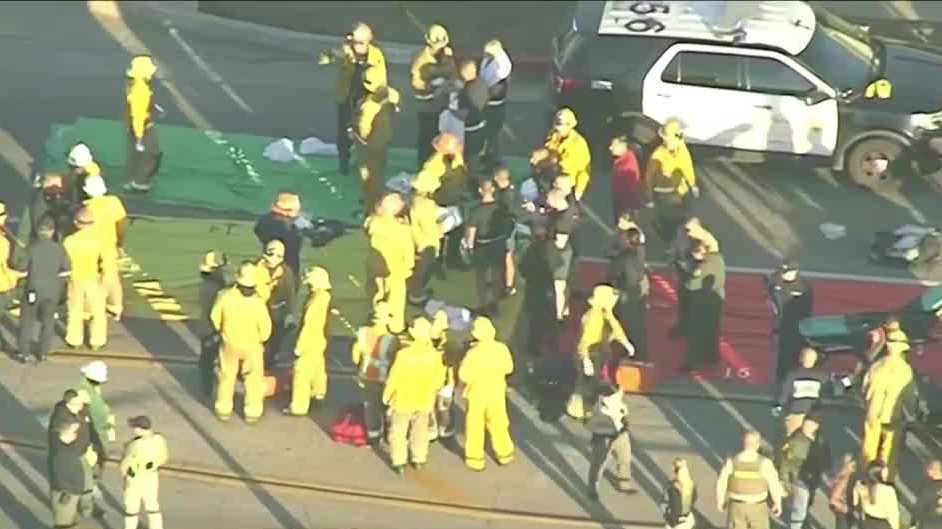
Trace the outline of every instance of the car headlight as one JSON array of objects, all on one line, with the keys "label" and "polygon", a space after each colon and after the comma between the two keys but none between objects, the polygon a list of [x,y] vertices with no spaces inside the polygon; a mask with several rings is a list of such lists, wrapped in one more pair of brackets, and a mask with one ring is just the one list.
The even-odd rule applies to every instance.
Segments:
[{"label": "car headlight", "polygon": [[932,131],[939,130],[942,126],[942,112],[937,112],[933,113],[922,113],[912,114],[910,118],[912,125],[923,130]]}]

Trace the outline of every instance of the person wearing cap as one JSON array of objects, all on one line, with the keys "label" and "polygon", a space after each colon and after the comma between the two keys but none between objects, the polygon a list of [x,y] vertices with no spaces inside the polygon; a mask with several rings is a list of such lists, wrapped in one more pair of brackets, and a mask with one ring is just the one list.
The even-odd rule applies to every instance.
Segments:
[{"label": "person wearing cap", "polygon": [[574,183],[574,195],[576,200],[581,200],[590,182],[591,154],[587,141],[575,128],[578,122],[575,114],[570,108],[562,108],[555,115],[553,128],[545,139],[544,146],[558,157],[561,174],[570,177]]},{"label": "person wearing cap", "polygon": [[328,381],[325,356],[328,342],[327,328],[331,297],[331,283],[326,269],[314,266],[306,271],[303,282],[310,290],[294,352],[296,358],[294,363],[290,406],[284,411],[286,415],[297,416],[306,416],[309,410],[312,397],[319,404],[326,397]]},{"label": "person wearing cap", "polygon": [[458,119],[464,123],[464,147],[463,151],[464,159],[471,170],[473,176],[480,172],[480,163],[486,147],[487,139],[487,124],[485,111],[489,97],[488,88],[484,80],[479,77],[477,65],[473,60],[464,60],[460,63],[458,72],[462,85],[453,101],[449,106],[449,111]]},{"label": "person wearing cap", "polygon": [[799,429],[806,414],[818,406],[831,384],[829,374],[823,370],[816,367],[818,356],[817,352],[812,347],[804,347],[800,354],[800,364],[793,368],[783,380],[773,413],[773,415],[782,416],[783,438],[786,438]]},{"label": "person wearing cap", "polygon": [[765,286],[770,299],[775,317],[773,331],[776,338],[777,349],[776,370],[776,381],[781,382],[792,368],[797,364],[799,352],[804,341],[799,330],[799,322],[813,314],[813,289],[799,275],[799,269],[795,262],[786,259],[777,270],[765,279]]},{"label": "person wearing cap", "polygon": [[865,415],[862,442],[862,457],[865,465],[879,460],[886,464],[892,480],[896,476],[899,451],[903,448],[904,435],[907,425],[906,410],[914,407],[912,401],[916,399],[916,384],[913,370],[904,354],[911,349],[906,336],[902,331],[887,332],[885,356],[872,365],[864,378],[862,387],[865,401]]},{"label": "person wearing cap", "polygon": [[67,156],[68,169],[57,175],[61,179],[62,191],[65,197],[76,207],[84,202],[88,197],[83,189],[85,179],[93,169],[100,171],[100,167],[95,161],[92,153],[88,145],[82,142],[77,142],[70,150]]},{"label": "person wearing cap", "polygon": [[289,332],[297,326],[298,309],[297,278],[294,273],[284,262],[285,245],[277,239],[269,242],[266,246],[262,257],[256,263],[258,278],[255,292],[267,305],[273,327],[272,334],[266,345],[265,356],[265,368],[273,366],[282,350]]},{"label": "person wearing cap", "polygon": [[201,346],[199,363],[201,384],[206,395],[211,397],[215,384],[216,373],[220,344],[220,339],[212,324],[211,313],[213,307],[220,292],[228,286],[228,279],[226,275],[228,262],[227,255],[217,250],[212,250],[205,254],[199,268],[200,272],[200,283],[198,295],[200,306],[200,317],[196,321],[196,333],[200,340]]},{"label": "person wearing cap", "polygon": [[385,301],[374,304],[371,325],[358,328],[351,349],[352,361],[357,370],[357,384],[361,388],[364,411],[364,419],[370,443],[375,445],[383,438],[385,412],[382,396],[390,365],[399,346],[399,338],[388,329],[392,316],[389,306]]},{"label": "person wearing cap", "polygon": [[443,96],[449,86],[457,80],[457,69],[452,50],[449,44],[449,36],[447,31],[442,25],[432,24],[425,33],[425,45],[414,58],[410,68],[411,87],[417,106],[418,130],[416,143],[417,157],[417,167],[421,168],[423,164],[432,153],[432,140],[439,133],[438,124],[439,116],[447,102]]},{"label": "person wearing cap", "polygon": [[492,39],[485,43],[479,68],[480,76],[488,89],[488,100],[485,109],[485,118],[487,123],[486,144],[483,159],[488,168],[495,166],[500,160],[499,140],[506,116],[506,103],[512,66],[512,62],[501,41],[496,39]]},{"label": "person wearing cap", "polygon": [[124,481],[123,506],[124,510],[124,529],[136,529],[139,523],[140,511],[142,504],[146,515],[148,529],[163,529],[163,519],[158,498],[159,481],[158,476],[160,468],[167,463],[169,456],[167,442],[162,435],[153,431],[152,421],[146,416],[137,416],[128,420],[128,425],[132,430],[134,438],[125,446],[119,467]]},{"label": "person wearing cap", "polygon": [[297,223],[301,210],[301,202],[298,193],[283,191],[278,193],[270,211],[257,219],[253,230],[263,248],[273,240],[279,240],[284,244],[285,250],[284,254],[285,262],[297,276],[301,273],[300,266],[300,254],[303,237]]},{"label": "person wearing cap", "polygon": [[104,180],[100,174],[90,173],[86,179],[83,188],[88,197],[84,204],[92,213],[94,220],[94,228],[103,244],[102,269],[102,285],[106,299],[106,311],[113,315],[115,321],[119,321],[123,312],[123,290],[118,261],[123,252],[124,239],[128,225],[127,212],[121,199],[115,195],[107,194],[107,188]]},{"label": "person wearing cap", "polygon": [[806,525],[806,520],[810,504],[825,476],[831,469],[833,464],[829,443],[820,429],[822,418],[819,412],[813,411],[804,417],[800,428],[787,437],[777,452],[776,465],[784,490],[789,498],[785,509],[787,529],[803,529]]},{"label": "person wearing cap", "polygon": [[[11,265],[13,252],[12,251],[11,234],[7,232],[6,223],[8,218],[6,204],[0,201],[0,321],[7,316],[7,312],[13,303],[15,290],[19,280],[26,275],[14,269]],[[0,352],[6,349],[2,335],[0,333]]]},{"label": "person wearing cap", "polygon": [[605,390],[605,395],[599,398],[586,425],[592,436],[588,480],[588,495],[594,500],[598,501],[598,489],[599,481],[609,456],[613,455],[616,462],[615,474],[617,491],[626,492],[634,492],[631,469],[632,447],[628,429],[629,423],[628,387],[629,375],[627,366],[621,366],[616,370],[614,392],[610,389]]},{"label": "person wearing cap", "polygon": [[647,206],[655,209],[655,223],[659,234],[666,243],[671,240],[685,217],[688,204],[687,197],[688,192],[697,198],[699,194],[692,159],[684,140],[683,125],[675,118],[669,118],[658,131],[662,143],[654,150],[646,166],[644,180],[651,198]]},{"label": "person wearing cap", "polygon": [[505,344],[497,340],[496,331],[491,320],[485,317],[478,317],[472,322],[471,331],[472,342],[458,369],[458,378],[463,386],[462,396],[467,402],[467,410],[465,418],[465,465],[473,471],[483,471],[485,467],[485,432],[490,436],[492,448],[499,465],[506,465],[513,461],[515,448],[509,432],[510,423],[506,405],[507,379],[515,369],[511,351]]},{"label": "person wearing cap", "polygon": [[389,407],[391,412],[389,435],[391,463],[394,470],[401,475],[409,459],[417,470],[427,462],[429,442],[429,418],[434,409],[436,396],[445,378],[445,369],[431,341],[431,324],[426,318],[416,318],[407,330],[412,342],[398,351],[389,373],[382,397],[383,403]]},{"label": "person wearing cap", "polygon": [[404,199],[397,193],[387,193],[379,202],[374,213],[366,220],[365,227],[369,240],[369,253],[367,259],[367,295],[374,305],[380,301],[386,301],[392,313],[390,328],[395,333],[405,332],[405,314],[407,299],[407,282],[413,271],[415,263],[415,248],[411,226],[402,217],[405,207]]},{"label": "person wearing cap", "polygon": [[149,192],[153,185],[153,179],[159,168],[162,155],[154,128],[153,110],[161,111],[159,106],[154,103],[151,82],[158,69],[151,56],[139,55],[133,58],[127,71],[128,82],[127,87],[127,119],[129,143],[129,153],[127,165],[127,183],[124,188],[129,191]]},{"label": "person wearing cap", "polygon": [[[55,225],[51,219],[45,219],[38,228],[39,238],[31,243],[27,248],[24,261],[24,268],[26,272],[25,288],[20,302],[21,312],[18,341],[18,360],[25,363],[33,355],[39,362],[46,359],[50,349],[55,330],[55,315],[64,293],[65,279],[70,273],[70,260],[63,245],[55,240]],[[33,339],[36,323],[39,323],[39,343],[34,345]]]},{"label": "person wearing cap", "polygon": [[373,31],[366,23],[357,22],[340,47],[319,53],[318,63],[322,65],[335,65],[337,69],[337,77],[335,85],[337,109],[337,144],[339,155],[339,171],[345,175],[349,174],[350,151],[352,143],[348,132],[352,125],[354,112],[363,96],[363,77],[366,69],[372,67],[377,68],[383,81],[381,84],[386,84],[387,74],[386,60],[382,51],[373,44]]},{"label": "person wearing cap", "polygon": [[358,104],[358,108],[354,122],[353,134],[356,141],[357,157],[360,163],[359,172],[364,212],[371,212],[384,189],[387,153],[393,136],[392,117],[399,109],[400,95],[398,91],[386,84],[385,70],[377,67],[368,67],[363,74],[364,96]]},{"label": "person wearing cap", "polygon": [[57,428],[49,446],[51,458],[49,478],[51,494],[50,501],[54,527],[59,528],[75,527],[79,516],[86,518],[94,514],[91,487],[91,471],[86,449],[82,445],[80,438],[81,423],[71,420],[62,424]]},{"label": "person wearing cap", "polygon": [[612,361],[611,342],[618,342],[630,356],[634,356],[635,349],[614,314],[613,310],[618,298],[618,294],[611,285],[599,284],[594,287],[588,302],[588,309],[581,318],[578,339],[576,347],[577,358],[576,365],[578,370],[575,389],[567,406],[567,413],[575,419],[584,419],[589,417],[596,401],[602,378],[602,373],[605,365]]},{"label": "person wearing cap", "polygon": [[63,244],[71,265],[71,270],[67,291],[67,317],[65,339],[66,344],[74,349],[85,345],[85,329],[86,313],[90,314],[88,343],[93,350],[99,350],[105,346],[107,338],[106,300],[101,284],[101,267],[106,251],[105,246],[94,226],[94,218],[90,209],[83,207],[76,213],[75,224],[77,231],[64,239]]},{"label": "person wearing cap", "polygon": [[257,265],[249,260],[240,265],[235,285],[219,294],[210,315],[214,328],[221,336],[222,347],[220,352],[216,394],[214,409],[217,418],[225,422],[231,418],[235,385],[238,374],[242,374],[245,388],[244,411],[246,423],[256,423],[263,415],[265,386],[264,379],[264,345],[272,334],[272,323],[267,304],[256,292],[259,274]]},{"label": "person wearing cap", "polygon": [[[632,338],[632,342],[636,349],[636,358],[640,360],[647,358],[647,327],[648,297],[650,289],[646,260],[646,251],[643,234],[630,219],[620,220],[618,234],[619,239],[610,257],[608,275],[610,283],[618,290],[618,301],[615,306],[614,313],[624,329]],[[623,225],[627,229],[621,229]]]},{"label": "person wearing cap", "polygon": [[415,268],[409,282],[409,302],[416,305],[423,305],[430,295],[427,289],[433,267],[439,254],[442,240],[445,235],[444,229],[440,220],[440,207],[432,197],[440,186],[440,181],[429,172],[421,172],[412,179],[411,185],[414,193],[412,199],[409,214],[416,254],[415,263]]}]

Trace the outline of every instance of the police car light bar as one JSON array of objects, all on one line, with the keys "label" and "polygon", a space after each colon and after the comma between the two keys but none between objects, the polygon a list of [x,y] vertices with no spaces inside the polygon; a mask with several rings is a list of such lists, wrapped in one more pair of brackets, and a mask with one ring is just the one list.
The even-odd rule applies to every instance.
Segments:
[{"label": "police car light bar", "polygon": [[651,36],[667,38],[761,45],[778,48],[792,55],[796,55],[805,49],[810,41],[816,24],[814,12],[806,3],[798,1],[634,1],[610,0],[605,3],[598,30],[599,35]]}]

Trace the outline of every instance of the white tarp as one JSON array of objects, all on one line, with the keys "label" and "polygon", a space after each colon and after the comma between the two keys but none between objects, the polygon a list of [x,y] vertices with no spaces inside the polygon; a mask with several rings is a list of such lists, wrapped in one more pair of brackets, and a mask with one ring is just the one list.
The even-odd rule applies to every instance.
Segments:
[{"label": "white tarp", "polygon": [[264,150],[263,154],[267,159],[278,162],[287,162],[294,161],[297,157],[292,140],[286,138],[282,138],[270,144]]},{"label": "white tarp", "polygon": [[299,148],[300,154],[305,155],[314,155],[337,156],[338,154],[337,144],[327,143],[316,137],[308,137],[302,141]]}]

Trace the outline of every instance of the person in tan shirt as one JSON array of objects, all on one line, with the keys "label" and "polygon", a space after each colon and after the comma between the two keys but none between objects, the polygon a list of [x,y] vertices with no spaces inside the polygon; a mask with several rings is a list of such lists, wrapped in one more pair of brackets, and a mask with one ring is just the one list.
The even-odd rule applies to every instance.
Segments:
[{"label": "person in tan shirt", "polygon": [[861,518],[859,526],[862,529],[901,529],[900,519],[899,500],[893,486],[888,483],[889,469],[882,461],[874,461],[867,466],[864,479],[856,484],[853,490],[853,505],[855,510],[860,513]]},{"label": "person in tan shirt", "polygon": [[782,513],[782,500],[785,495],[776,469],[772,460],[760,454],[761,436],[756,430],[749,430],[743,434],[742,451],[727,460],[721,470],[716,483],[716,507],[721,512],[728,512],[727,529],[770,529],[769,500],[772,504],[771,514],[778,516]]}]

